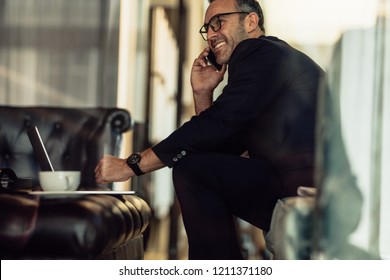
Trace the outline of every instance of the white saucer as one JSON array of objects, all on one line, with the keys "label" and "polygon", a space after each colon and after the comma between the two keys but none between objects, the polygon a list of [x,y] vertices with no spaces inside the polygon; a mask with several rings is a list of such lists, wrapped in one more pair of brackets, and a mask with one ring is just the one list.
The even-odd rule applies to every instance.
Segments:
[{"label": "white saucer", "polygon": [[31,195],[35,195],[40,196],[46,198],[58,198],[73,197],[98,194],[99,195],[131,195],[135,194],[135,191],[103,191],[91,190],[89,191],[33,191],[28,193]]}]

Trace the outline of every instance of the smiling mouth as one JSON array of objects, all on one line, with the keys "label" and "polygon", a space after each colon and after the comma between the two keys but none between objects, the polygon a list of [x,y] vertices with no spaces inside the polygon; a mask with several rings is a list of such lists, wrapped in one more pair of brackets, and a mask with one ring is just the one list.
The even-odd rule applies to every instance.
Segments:
[{"label": "smiling mouth", "polygon": [[226,44],[227,43],[223,41],[221,42],[220,42],[216,44],[213,46],[213,50],[215,51],[222,47],[222,46]]}]

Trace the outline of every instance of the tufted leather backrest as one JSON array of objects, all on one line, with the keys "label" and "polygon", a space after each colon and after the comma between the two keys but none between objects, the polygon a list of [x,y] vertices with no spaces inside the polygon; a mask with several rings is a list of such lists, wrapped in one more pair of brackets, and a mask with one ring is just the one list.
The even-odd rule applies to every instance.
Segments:
[{"label": "tufted leather backrest", "polygon": [[115,108],[65,108],[36,106],[31,107],[0,106],[0,168],[10,168],[14,170],[18,177],[32,177],[34,186],[38,186],[38,174],[40,168],[34,154],[25,129],[32,126],[37,126],[55,170],[79,170],[82,172],[81,187],[92,188],[96,186],[94,175],[94,169],[101,156],[105,153],[118,155],[123,133],[131,129],[131,120],[129,112],[123,109]]}]

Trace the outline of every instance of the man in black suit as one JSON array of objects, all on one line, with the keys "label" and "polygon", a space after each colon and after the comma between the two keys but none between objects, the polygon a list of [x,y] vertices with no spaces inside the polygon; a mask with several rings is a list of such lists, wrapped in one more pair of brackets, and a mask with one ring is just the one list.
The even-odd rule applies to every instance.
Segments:
[{"label": "man in black suit", "polygon": [[[189,259],[242,259],[232,216],[237,216],[266,231],[269,229],[273,209],[278,198],[295,195],[299,185],[313,186],[315,134],[315,123],[318,83],[324,71],[307,56],[275,37],[265,36],[263,12],[256,0],[212,0],[206,12],[205,23],[199,31],[209,44],[193,63],[191,78],[196,115],[161,142],[141,153],[131,155],[126,160],[105,155],[96,168],[96,180],[100,183],[127,180],[132,177],[167,166],[173,169],[173,178],[175,189],[181,208],[189,243]],[[213,101],[213,91],[222,80],[228,66],[228,82],[220,96]],[[220,71],[207,63],[206,58],[212,50],[215,54],[217,62],[223,65]]]}]

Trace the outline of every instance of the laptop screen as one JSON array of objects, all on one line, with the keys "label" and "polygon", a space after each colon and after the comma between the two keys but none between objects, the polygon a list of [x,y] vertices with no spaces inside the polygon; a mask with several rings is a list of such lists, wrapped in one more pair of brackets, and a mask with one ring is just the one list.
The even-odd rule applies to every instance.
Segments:
[{"label": "laptop screen", "polygon": [[33,148],[34,153],[37,159],[42,171],[54,171],[53,167],[42,140],[38,129],[36,126],[31,127],[27,128],[27,133],[30,141]]}]

